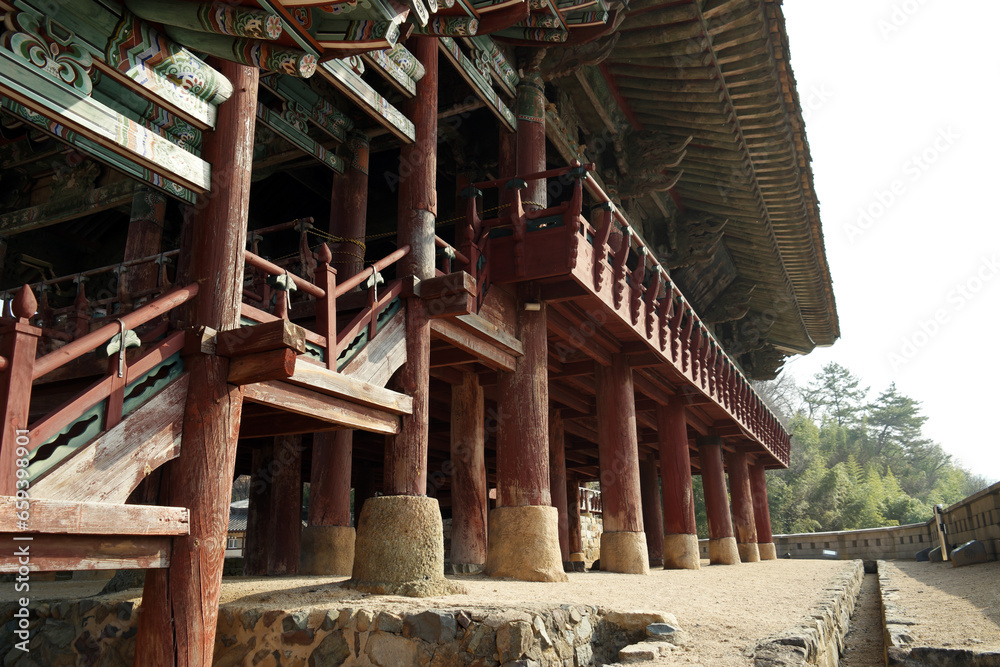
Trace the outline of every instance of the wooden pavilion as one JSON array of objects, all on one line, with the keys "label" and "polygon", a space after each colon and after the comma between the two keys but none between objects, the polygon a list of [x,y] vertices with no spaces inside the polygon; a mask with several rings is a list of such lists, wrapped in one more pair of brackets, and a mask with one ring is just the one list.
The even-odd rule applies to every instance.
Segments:
[{"label": "wooden pavilion", "polygon": [[[840,335],[802,120],[779,0],[234,0],[0,0],[0,258],[4,301],[0,361],[4,422],[0,460],[2,572],[102,569],[147,568],[136,665],[211,664],[233,478],[252,475],[245,567],[249,574],[346,574],[362,590],[419,595],[445,591],[442,515],[450,518],[452,569],[556,582],[580,555],[578,491],[582,482],[599,480],[603,504],[602,569],[643,575],[653,566],[699,567],[691,474],[703,477],[713,564],[773,558],[764,471],[789,465],[789,435],[753,390],[752,380],[774,378],[786,357],[831,344]],[[304,481],[311,482],[307,528],[300,525]]]}]

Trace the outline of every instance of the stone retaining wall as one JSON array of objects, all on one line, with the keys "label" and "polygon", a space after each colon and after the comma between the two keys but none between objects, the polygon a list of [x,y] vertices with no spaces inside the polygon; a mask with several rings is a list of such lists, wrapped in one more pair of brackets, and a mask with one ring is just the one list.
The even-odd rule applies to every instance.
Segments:
[{"label": "stone retaining wall", "polygon": [[[542,612],[435,609],[397,613],[359,607],[290,611],[241,606],[234,602],[220,607],[214,662],[215,667],[250,665],[265,667],[330,667],[341,665],[352,667],[512,667],[584,667],[616,661],[619,650],[645,637],[646,624],[666,617],[660,612],[614,612],[598,607],[565,605]],[[134,601],[98,601],[88,599],[38,605],[29,611],[29,654],[15,649],[16,605],[11,603],[0,606],[0,654],[5,656],[4,667],[132,666],[139,611]]]},{"label": "stone retaining wall", "polygon": [[817,665],[821,667],[836,667],[839,663],[839,657],[844,647],[844,638],[847,633],[864,576],[863,561],[857,560],[849,570],[824,588],[819,601],[804,622],[779,634],[759,642],[754,651],[754,667],[778,667],[796,665]]},{"label": "stone retaining wall", "polygon": [[[849,531],[839,531],[777,535],[773,536],[778,556],[790,554],[792,558],[826,558],[878,560],[911,559],[920,551],[927,547],[939,546],[933,518],[923,523]],[[954,547],[972,540],[983,541],[991,560],[997,560],[1000,555],[1000,482],[947,508],[944,513],[948,541]],[[702,548],[702,557],[707,557],[707,539]],[[836,551],[836,555],[823,554],[825,550]]]}]

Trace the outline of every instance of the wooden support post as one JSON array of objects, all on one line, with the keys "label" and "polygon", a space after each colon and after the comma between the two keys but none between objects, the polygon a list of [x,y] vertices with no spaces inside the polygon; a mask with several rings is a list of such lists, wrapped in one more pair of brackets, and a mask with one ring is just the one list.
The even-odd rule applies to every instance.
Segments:
[{"label": "wooden support post", "polygon": [[438,106],[438,41],[436,37],[415,37],[412,52],[425,68],[425,75],[417,84],[415,96],[404,105],[404,113],[414,122],[415,142],[401,148],[398,211],[398,245],[409,245],[411,251],[397,263],[397,276],[414,278],[415,294],[407,299],[405,318],[407,359],[399,374],[401,391],[412,396],[412,414],[402,416],[399,434],[385,444],[383,483],[385,496],[369,499],[358,521],[356,552],[365,556],[355,560],[351,579],[358,588],[372,592],[424,595],[450,590],[450,584],[444,578],[443,528],[438,500],[426,497],[429,433],[430,323],[423,300],[419,297],[419,281],[434,278],[435,239]]},{"label": "wooden support post", "polygon": [[738,564],[740,560],[731,520],[722,455],[722,439],[716,436],[700,436],[698,442],[707,518],[709,527],[709,555],[711,564]]},{"label": "wooden support post", "polygon": [[570,560],[567,503],[567,497],[563,490],[566,486],[565,434],[560,409],[553,409],[550,414],[549,431],[550,486],[552,497],[552,505],[558,510],[559,528],[559,540],[564,568],[570,571]]},{"label": "wooden support post", "polygon": [[686,409],[682,401],[678,400],[657,407],[657,423],[661,476],[664,531],[663,546],[663,565],[665,569],[700,569],[700,561],[692,480],[690,453],[687,434]]},{"label": "wooden support post", "polygon": [[579,568],[575,563],[585,563],[585,557],[583,552],[581,519],[580,514],[580,484],[576,473],[568,473],[566,486],[568,526],[568,545],[570,553],[570,561],[574,563],[574,569]]},{"label": "wooden support post", "polygon": [[662,506],[660,494],[660,478],[657,472],[657,466],[656,457],[652,454],[639,462],[640,481],[642,500],[642,512],[649,558],[649,566],[654,567],[663,567],[663,521]]},{"label": "wooden support post", "polygon": [[273,522],[273,479],[270,470],[273,461],[274,439],[253,448],[251,455],[251,470],[250,493],[248,500],[247,525],[243,554],[243,573],[247,576],[262,576],[268,573],[268,543],[270,539]]},{"label": "wooden support post", "polygon": [[[381,490],[376,483],[376,475],[377,469],[369,463],[362,463],[359,467],[354,488],[354,522],[356,528],[365,503],[365,502],[377,495]],[[391,437],[386,437],[385,440],[391,440]]]},{"label": "wooden support post", "polygon": [[[223,357],[195,354],[186,361],[185,368],[191,377],[185,411],[183,439],[179,458],[168,464],[177,473],[169,475],[168,505],[190,508],[190,535],[174,538],[169,569],[147,572],[136,646],[135,665],[196,666],[212,664],[235,459],[242,404],[242,390],[227,383],[229,360]],[[220,59],[212,65],[233,84],[234,94],[219,109],[216,130],[204,139],[203,159],[212,166],[212,190],[201,201],[192,221],[197,233],[191,234],[189,278],[201,283],[201,291],[186,315],[189,324],[223,331],[239,326],[259,70]]]},{"label": "wooden support post", "polygon": [[487,532],[488,492],[484,453],[485,443],[485,415],[483,390],[475,373],[466,372],[462,374],[462,383],[452,386],[450,455],[452,464],[451,494],[452,506],[451,561],[455,573],[473,573],[482,571],[486,563],[487,545]]},{"label": "wooden support post", "polygon": [[[154,255],[160,252],[167,202],[164,194],[147,186],[138,185],[133,192],[132,206],[123,261],[128,261]],[[156,287],[160,268],[158,264],[151,262],[129,266],[119,277],[119,298],[130,304],[134,299],[134,295]]]},{"label": "wooden support post", "polygon": [[[518,118],[517,141],[517,176],[546,171],[545,105],[544,82],[538,70],[529,72],[522,76],[517,87],[517,112]],[[535,210],[545,208],[547,204],[547,182],[543,179],[528,182],[527,188],[522,195],[525,210]]]},{"label": "wooden support post", "polygon": [[765,473],[765,469],[762,463],[755,463],[749,466],[750,483],[751,489],[759,555],[761,560],[771,560],[776,559],[776,550],[773,541]]},{"label": "wooden support post", "polygon": [[298,574],[300,550],[302,496],[302,452],[303,448],[301,435],[282,435],[274,438],[273,490],[272,495],[272,523],[268,548],[268,575]]},{"label": "wooden support post", "polygon": [[558,511],[552,507],[549,474],[548,413],[549,409],[546,305],[540,300],[537,287],[522,284],[516,307],[516,332],[524,347],[524,355],[517,358],[514,372],[499,371],[497,386],[497,507],[490,514],[486,573],[494,576],[541,581],[567,581],[559,546]]},{"label": "wooden support post", "polygon": [[368,187],[368,170],[370,142],[367,133],[352,131],[347,136],[347,144],[353,156],[347,171],[343,175],[335,176],[332,196],[329,229],[331,235],[348,240],[332,242],[330,247],[333,257],[332,264],[337,271],[341,281],[358,274],[364,266]]},{"label": "wooden support post", "polygon": [[[308,525],[302,532],[301,573],[319,575],[350,575],[353,570],[356,534],[350,515],[350,497],[354,430],[315,433],[313,439],[310,486],[310,505]],[[334,178],[329,225],[330,235],[348,240],[331,242],[329,268],[320,263],[316,270],[326,272],[322,286],[330,297],[335,277],[330,271],[334,269],[341,282],[360,273],[364,266],[367,210],[369,142],[367,134],[351,131],[348,136],[348,145],[353,155],[347,172]],[[323,334],[332,339],[331,333],[336,331],[336,323],[327,321]],[[328,351],[327,366],[333,370],[336,366],[336,354]]]},{"label": "wooden support post", "polygon": [[639,472],[638,449],[632,372],[625,354],[613,354],[611,366],[596,366],[596,395],[598,430],[598,443],[601,473],[600,477],[603,507],[603,530],[601,538],[601,571],[646,574],[649,567],[648,554],[643,525]]},{"label": "wooden support post", "polygon": [[15,321],[6,320],[0,328],[0,354],[6,363],[6,368],[0,377],[0,405],[3,409],[4,421],[2,439],[0,447],[0,496],[14,496],[18,480],[16,460],[24,457],[18,455],[18,437],[24,447],[33,443],[25,443],[27,433],[33,372],[38,340],[42,333],[41,329],[30,324],[29,319],[35,312],[38,303],[29,287],[24,285],[10,304]]},{"label": "wooden support post", "polygon": [[747,457],[746,452],[739,449],[734,452],[725,452],[726,465],[729,475],[729,483],[734,531],[741,562],[760,562],[759,553],[757,545],[757,537]]}]

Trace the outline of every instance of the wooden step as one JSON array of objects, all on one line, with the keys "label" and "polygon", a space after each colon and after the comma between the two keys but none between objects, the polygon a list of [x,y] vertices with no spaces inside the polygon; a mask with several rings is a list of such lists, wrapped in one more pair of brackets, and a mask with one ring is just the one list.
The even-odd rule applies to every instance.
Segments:
[{"label": "wooden step", "polygon": [[3,495],[0,499],[0,541],[4,546],[0,559],[0,573],[17,572],[23,565],[31,571],[63,571],[67,570],[164,568],[168,566],[172,536],[189,535],[189,510],[185,508],[41,499],[26,500]]}]

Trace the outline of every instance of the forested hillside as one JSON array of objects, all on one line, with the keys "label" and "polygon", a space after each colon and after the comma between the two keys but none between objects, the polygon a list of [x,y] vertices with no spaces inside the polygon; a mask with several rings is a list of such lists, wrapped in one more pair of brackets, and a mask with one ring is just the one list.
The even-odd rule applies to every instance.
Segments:
[{"label": "forested hillside", "polygon": [[[785,533],[845,530],[912,523],[931,519],[934,504],[949,505],[987,486],[987,479],[975,476],[954,463],[938,444],[925,437],[921,431],[927,417],[921,414],[919,402],[898,392],[894,385],[872,395],[861,379],[842,366],[833,363],[826,366],[805,388],[798,388],[786,375],[774,382],[758,383],[757,389],[793,435],[791,463],[789,470],[768,472],[767,479],[773,533]],[[700,535],[707,536],[699,477],[695,477]]]}]

